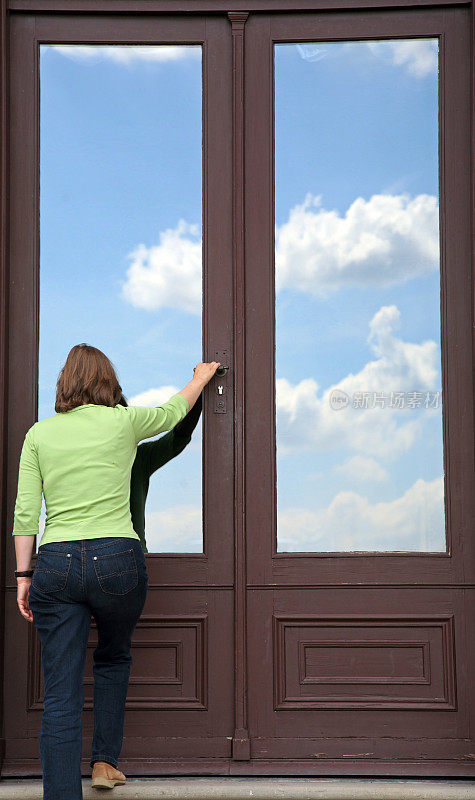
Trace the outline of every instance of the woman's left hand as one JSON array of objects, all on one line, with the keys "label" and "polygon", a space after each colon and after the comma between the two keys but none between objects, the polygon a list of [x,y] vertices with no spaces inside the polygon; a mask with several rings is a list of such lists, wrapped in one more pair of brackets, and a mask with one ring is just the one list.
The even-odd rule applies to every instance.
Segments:
[{"label": "woman's left hand", "polygon": [[17,578],[17,602],[20,612],[25,619],[30,622],[33,622],[33,614],[29,607],[28,597],[30,584],[31,584],[31,578],[27,577]]}]

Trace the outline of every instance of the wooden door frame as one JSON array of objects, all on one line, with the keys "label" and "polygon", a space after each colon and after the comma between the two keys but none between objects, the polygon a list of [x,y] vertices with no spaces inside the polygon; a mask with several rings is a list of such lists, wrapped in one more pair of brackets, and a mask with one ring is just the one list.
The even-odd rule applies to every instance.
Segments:
[{"label": "wooden door frame", "polygon": [[[317,11],[337,12],[343,10],[370,12],[379,9],[407,9],[416,13],[425,6],[455,8],[463,6],[470,9],[472,36],[475,40],[475,21],[474,4],[456,0],[343,0],[335,4],[335,0],[250,0],[244,4],[239,0],[108,0],[0,0],[0,128],[0,311],[2,323],[0,327],[0,439],[2,458],[0,489],[1,526],[0,547],[0,589],[3,599],[16,592],[11,580],[12,547],[8,543],[8,525],[11,521],[6,510],[7,446],[9,425],[8,410],[10,359],[8,286],[10,281],[8,257],[9,199],[8,83],[9,79],[9,23],[12,16],[24,14],[95,15],[99,17],[113,15],[181,15],[210,14],[227,15],[234,28],[234,54],[233,91],[235,120],[233,125],[234,195],[233,227],[235,240],[238,244],[231,256],[234,270],[234,329],[231,343],[236,380],[233,386],[233,397],[236,410],[240,408],[241,412],[235,419],[236,436],[232,446],[234,459],[244,467],[245,454],[242,448],[246,433],[243,384],[237,369],[241,368],[245,344],[242,330],[245,284],[242,238],[243,213],[242,208],[242,143],[239,139],[239,116],[242,112],[244,78],[242,57],[244,44],[242,29],[247,13],[301,13]],[[236,727],[232,756],[237,760],[229,772],[236,774],[258,774],[246,762],[249,746],[247,711],[246,597],[249,578],[243,555],[247,548],[246,532],[241,520],[245,509],[245,477],[242,471],[234,484],[234,553],[236,670],[239,677],[236,684],[235,701]],[[472,265],[474,270],[475,232],[475,172],[475,137],[472,125],[471,137]],[[4,653],[5,619],[3,614],[0,620],[0,686],[4,684]],[[472,48],[472,117],[475,94],[475,60]],[[5,743],[0,737],[0,766],[3,760]],[[463,769],[449,774],[473,775]],[[471,660],[473,664],[475,652],[472,645]]]}]

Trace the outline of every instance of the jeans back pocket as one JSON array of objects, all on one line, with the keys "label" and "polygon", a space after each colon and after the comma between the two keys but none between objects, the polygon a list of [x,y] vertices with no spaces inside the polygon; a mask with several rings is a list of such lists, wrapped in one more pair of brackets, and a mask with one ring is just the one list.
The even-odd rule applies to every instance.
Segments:
[{"label": "jeans back pocket", "polygon": [[138,583],[138,573],[136,559],[133,549],[128,549],[115,553],[99,554],[93,556],[93,563],[96,576],[101,590],[107,594],[120,595],[126,594],[134,589]]},{"label": "jeans back pocket", "polygon": [[33,574],[31,584],[34,588],[41,592],[47,594],[65,590],[71,566],[72,554],[60,551],[46,550],[39,547],[36,564]]}]

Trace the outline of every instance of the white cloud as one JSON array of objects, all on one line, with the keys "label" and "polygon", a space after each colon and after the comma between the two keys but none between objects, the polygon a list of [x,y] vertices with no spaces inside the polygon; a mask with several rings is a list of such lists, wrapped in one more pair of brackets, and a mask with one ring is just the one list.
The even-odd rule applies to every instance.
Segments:
[{"label": "white cloud", "polygon": [[159,511],[146,514],[146,525],[145,529],[148,552],[203,552],[202,521],[202,506],[180,505]]},{"label": "white cloud", "polygon": [[388,502],[379,502],[372,504],[363,496],[353,491],[342,491],[337,493],[327,508],[316,510],[297,508],[288,508],[278,513],[278,552],[287,551],[331,552],[340,551],[445,551],[444,500],[443,476],[430,482],[419,479],[400,497]]},{"label": "white cloud", "polygon": [[295,45],[302,59],[313,62],[326,58],[338,57],[341,53],[354,50],[361,54],[362,49],[369,50],[373,56],[386,61],[394,66],[400,66],[406,68],[409,73],[419,79],[433,73],[437,73],[438,63],[438,39],[418,38],[420,39],[405,39],[346,42],[342,44],[338,43],[327,43],[327,47],[322,47],[320,43],[299,43]]},{"label": "white cloud", "polygon": [[[300,55],[303,60],[313,62],[318,61],[327,56],[329,52],[328,48],[323,48],[319,45],[312,43],[296,43],[289,46],[296,47]],[[288,47],[289,45],[284,43],[277,44],[277,48]],[[337,52],[334,49],[333,52]]]},{"label": "white cloud", "polygon": [[[423,194],[411,199],[406,192],[396,196],[380,194],[374,195],[367,201],[357,197],[342,218],[336,211],[314,210],[309,206],[320,206],[321,198],[307,193],[304,202],[291,209],[288,221],[276,229],[276,292],[288,287],[323,297],[345,286],[387,286],[436,271],[439,266],[438,206],[436,197]],[[167,306],[198,315],[202,314],[202,243],[199,237],[199,226],[180,219],[176,227],[159,233],[159,244],[148,247],[140,243],[128,256],[132,261],[122,286],[122,297],[136,307],[152,310]]]},{"label": "white cloud", "polygon": [[133,260],[127,271],[127,278],[122,287],[122,296],[134,306],[151,310],[166,306],[173,307],[194,314],[201,314],[202,306],[202,243],[200,237],[197,241],[190,237],[200,236],[198,224],[188,224],[181,218],[175,229],[170,228],[160,233],[160,244],[148,248],[143,244],[139,244],[127,257]]},{"label": "white cloud", "polygon": [[416,39],[381,41],[366,41],[367,45],[375,57],[389,59],[394,66],[404,66],[411,75],[420,78],[432,73],[437,73],[438,63],[438,39],[421,39]]},{"label": "white cloud", "polygon": [[176,387],[172,385],[165,385],[158,388],[152,388],[136,395],[127,400],[130,406],[137,406],[152,407],[160,405],[168,401],[175,394],[179,391],[181,387]]},{"label": "white cloud", "polygon": [[275,258],[276,278],[276,292],[286,288],[296,288],[315,295],[325,296],[345,286],[375,286],[384,287],[436,271],[439,266],[439,219],[437,197],[422,193],[411,200],[408,193],[397,195],[374,194],[367,202],[361,197],[354,200],[342,218],[337,211],[315,210],[310,206],[320,207],[322,196],[314,196],[308,192],[303,203],[292,208],[287,222],[276,228],[275,234],[276,250]]},{"label": "white cloud", "polygon": [[94,63],[98,61],[107,60],[123,65],[128,65],[138,62],[165,62],[181,60],[188,58],[201,58],[201,45],[86,45],[67,44],[63,45],[45,45],[68,58],[76,61]]},{"label": "white cloud", "polygon": [[[357,373],[351,373],[326,389],[318,397],[319,385],[313,378],[304,378],[295,385],[285,378],[276,378],[277,456],[282,457],[293,452],[331,450],[343,447],[352,449],[358,455],[390,461],[396,459],[409,450],[422,433],[424,420],[441,412],[439,408],[403,409],[389,408],[387,398],[382,407],[358,409],[351,407],[355,392],[384,392],[388,397],[391,392],[432,392],[437,390],[439,353],[435,341],[427,340],[420,344],[406,342],[394,335],[394,330],[399,323],[400,312],[395,305],[380,308],[370,321],[368,341],[377,358],[369,362]],[[349,396],[350,401],[346,407],[335,411],[329,400],[334,390],[339,390]]]},{"label": "white cloud", "polygon": [[[289,508],[278,512],[278,550],[291,552],[306,551],[312,552],[359,551],[430,551],[439,552],[445,550],[444,515],[444,495],[443,476],[430,482],[419,479],[401,496],[391,501],[371,504],[365,497],[353,491],[338,492],[327,507],[315,510],[301,507]],[[190,505],[175,506],[146,515],[146,539],[149,552],[202,552],[202,507]]]},{"label": "white cloud", "polygon": [[346,460],[344,463],[336,465],[332,470],[353,481],[384,481],[388,479],[389,475],[386,469],[379,464],[375,459],[361,456],[355,456]]}]

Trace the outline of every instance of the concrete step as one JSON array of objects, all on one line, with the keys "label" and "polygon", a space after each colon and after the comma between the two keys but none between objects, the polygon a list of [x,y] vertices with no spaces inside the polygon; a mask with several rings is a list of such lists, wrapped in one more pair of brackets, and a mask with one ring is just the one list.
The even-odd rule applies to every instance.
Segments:
[{"label": "concrete step", "polygon": [[[254,800],[475,800],[475,781],[463,779],[457,780],[394,779],[342,778],[285,778],[169,777],[163,778],[128,778],[126,783],[111,790],[91,789],[90,778],[83,779],[83,800],[96,800],[109,796],[115,800],[243,800],[247,798]],[[10,778],[0,780],[0,800],[43,800],[42,779]]]}]

